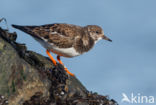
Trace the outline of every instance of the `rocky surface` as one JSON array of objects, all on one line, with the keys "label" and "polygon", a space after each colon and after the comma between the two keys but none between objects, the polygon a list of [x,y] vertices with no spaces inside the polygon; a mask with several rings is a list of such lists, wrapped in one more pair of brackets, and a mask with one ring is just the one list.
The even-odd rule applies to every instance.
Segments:
[{"label": "rocky surface", "polygon": [[32,51],[28,51],[25,45],[17,43],[16,40],[17,34],[15,33],[9,33],[8,30],[4,30],[0,27],[0,105],[117,105],[117,103],[112,99],[110,99],[106,96],[99,95],[95,93],[89,92],[80,82],[76,77],[72,77],[67,74],[64,70],[63,66],[59,64],[55,67],[52,63],[49,58],[43,56]]}]

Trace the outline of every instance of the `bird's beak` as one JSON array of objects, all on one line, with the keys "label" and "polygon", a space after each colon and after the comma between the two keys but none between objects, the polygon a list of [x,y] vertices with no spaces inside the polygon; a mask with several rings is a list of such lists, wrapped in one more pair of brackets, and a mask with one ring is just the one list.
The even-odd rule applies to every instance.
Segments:
[{"label": "bird's beak", "polygon": [[112,42],[112,40],[107,37],[104,35],[103,34],[102,39]]}]

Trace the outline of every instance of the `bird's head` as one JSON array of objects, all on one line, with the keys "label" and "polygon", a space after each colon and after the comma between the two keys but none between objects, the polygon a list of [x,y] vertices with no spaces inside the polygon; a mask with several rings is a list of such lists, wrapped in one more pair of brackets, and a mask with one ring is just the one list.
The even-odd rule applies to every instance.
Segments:
[{"label": "bird's head", "polygon": [[112,42],[112,40],[105,36],[104,33],[104,32],[100,26],[94,25],[89,25],[84,27],[89,35],[96,41],[98,41],[102,39],[107,40]]}]

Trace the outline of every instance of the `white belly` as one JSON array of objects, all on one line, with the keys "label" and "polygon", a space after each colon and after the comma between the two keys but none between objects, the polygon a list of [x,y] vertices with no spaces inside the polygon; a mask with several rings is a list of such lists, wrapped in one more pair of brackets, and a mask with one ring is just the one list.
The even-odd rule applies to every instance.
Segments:
[{"label": "white belly", "polygon": [[79,54],[81,53],[75,52],[77,51],[73,48],[75,47],[67,48],[61,48],[57,47],[52,44],[47,43],[45,39],[45,41],[35,38],[35,40],[36,40],[45,48],[52,51],[52,52],[57,54],[58,55],[66,57],[73,57],[81,55]]},{"label": "white belly", "polygon": [[52,47],[51,51],[52,49],[52,53],[53,52],[61,56],[68,57],[72,57],[79,56],[81,54],[77,52],[76,51],[73,47],[69,48],[64,48]]}]

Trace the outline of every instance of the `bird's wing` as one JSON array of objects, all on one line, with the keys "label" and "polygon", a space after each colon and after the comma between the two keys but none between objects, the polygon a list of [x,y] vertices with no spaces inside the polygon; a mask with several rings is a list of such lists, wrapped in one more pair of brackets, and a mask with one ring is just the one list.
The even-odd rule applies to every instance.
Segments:
[{"label": "bird's wing", "polygon": [[75,30],[77,30],[77,26],[65,24],[47,24],[49,25],[35,26],[24,26],[12,25],[12,26],[25,32],[36,38],[39,38],[45,41],[53,44],[57,46],[60,46],[62,48],[72,47],[73,43],[73,40],[75,37],[79,32]]}]

